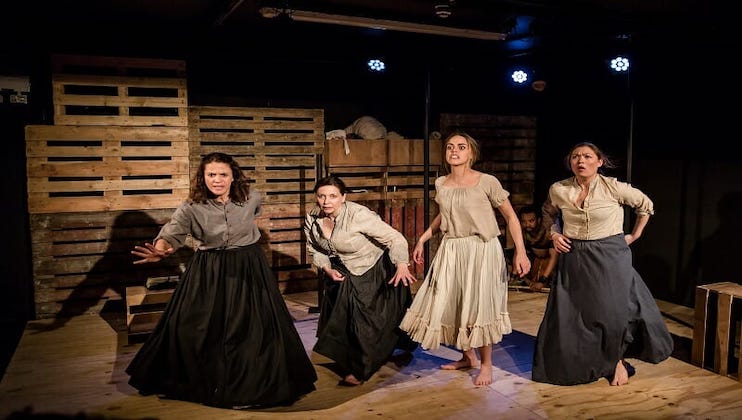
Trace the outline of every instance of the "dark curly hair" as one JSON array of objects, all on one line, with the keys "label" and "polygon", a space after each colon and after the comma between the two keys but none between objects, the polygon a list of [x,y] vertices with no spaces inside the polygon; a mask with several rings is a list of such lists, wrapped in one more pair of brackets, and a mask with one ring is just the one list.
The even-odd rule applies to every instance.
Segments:
[{"label": "dark curly hair", "polygon": [[199,168],[193,180],[189,197],[189,200],[195,203],[205,203],[207,200],[217,198],[208,188],[205,182],[204,174],[206,165],[210,163],[224,163],[229,165],[232,171],[233,180],[230,188],[229,197],[231,201],[238,203],[243,203],[247,201],[249,197],[249,179],[245,176],[238,163],[228,154],[217,152],[206,154],[202,159]]}]

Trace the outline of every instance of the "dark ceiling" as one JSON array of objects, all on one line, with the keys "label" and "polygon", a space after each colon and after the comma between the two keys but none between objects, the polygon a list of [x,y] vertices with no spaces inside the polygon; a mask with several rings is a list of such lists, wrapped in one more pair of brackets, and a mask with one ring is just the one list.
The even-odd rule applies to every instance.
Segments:
[{"label": "dark ceiling", "polygon": [[[312,106],[336,102],[338,109],[360,98],[389,99],[378,104],[398,103],[397,108],[373,112],[404,113],[419,97],[426,77],[432,77],[437,103],[455,103],[459,106],[497,103],[514,107],[516,100],[531,100],[506,98],[508,91],[493,82],[501,67],[520,60],[532,60],[541,69],[537,77],[550,81],[548,92],[566,91],[572,96],[573,61],[564,59],[564,53],[582,56],[585,51],[605,55],[605,49],[645,45],[643,53],[655,62],[642,68],[644,79],[633,75],[637,87],[645,80],[661,79],[666,87],[685,84],[695,67],[673,81],[662,74],[675,53],[691,50],[702,53],[706,63],[718,61],[719,53],[737,46],[731,32],[733,15],[730,4],[715,0],[264,0],[78,0],[74,1],[8,0],[0,5],[3,21],[0,25],[0,74],[28,74],[42,68],[52,53],[187,59],[190,91],[194,103],[214,103],[232,98],[263,106],[291,105]],[[301,11],[342,19],[400,23],[425,28],[454,28],[500,35],[501,41],[394,30],[382,30],[336,23],[312,23],[297,18]],[[364,65],[369,53],[387,55],[383,58],[405,64],[390,68],[383,82],[370,76]],[[264,7],[287,13],[268,19],[259,12]],[[450,16],[443,18],[436,15],[436,6],[447,6]],[[603,80],[596,80],[593,86],[610,86]],[[37,80],[48,80],[47,74],[38,74]],[[461,92],[467,92],[467,100],[460,100]]]},{"label": "dark ceiling", "polygon": [[[640,34],[670,33],[681,37],[713,34],[721,29],[727,6],[718,1],[684,0],[517,0],[513,1],[493,0],[241,0],[110,0],[48,1],[27,0],[3,2],[7,12],[2,27],[18,42],[6,43],[5,50],[17,45],[58,50],[73,50],[83,48],[117,48],[167,50],[173,55],[189,54],[196,49],[240,49],[247,38],[278,38],[285,42],[294,42],[297,37],[316,39],[315,49],[326,48],[328,39],[349,37],[347,44],[356,41],[355,33],[370,29],[323,23],[294,23],[295,28],[287,30],[289,19],[261,17],[260,8],[305,11],[335,16],[344,16],[491,32],[503,35],[504,40],[497,42],[499,48],[512,51],[527,50],[544,44],[585,39],[603,40],[631,37]],[[429,40],[446,42],[441,35],[423,35]],[[451,14],[443,19],[436,15],[436,10],[447,10]]]}]

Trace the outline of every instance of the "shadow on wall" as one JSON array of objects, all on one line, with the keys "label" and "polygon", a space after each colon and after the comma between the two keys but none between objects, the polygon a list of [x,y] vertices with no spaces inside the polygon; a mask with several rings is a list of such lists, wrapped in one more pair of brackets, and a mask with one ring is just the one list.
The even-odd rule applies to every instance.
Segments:
[{"label": "shadow on wall", "polygon": [[[77,316],[96,311],[117,331],[125,330],[125,299],[127,286],[144,285],[148,277],[171,276],[179,276],[182,270],[178,262],[187,260],[193,254],[193,250],[187,247],[180,248],[175,254],[160,262],[137,265],[133,264],[135,257],[130,253],[135,245],[141,245],[145,242],[152,242],[161,227],[147,213],[140,211],[126,211],[115,217],[106,251],[88,272],[83,280],[76,284],[63,302],[52,323],[33,327],[45,331],[57,329],[65,325],[70,317]],[[108,298],[115,295],[115,299]]]},{"label": "shadow on wall", "polygon": [[722,282],[733,282],[742,284],[742,279],[734,269],[740,258],[740,241],[742,234],[742,191],[727,192],[719,201],[717,205],[717,213],[719,224],[711,234],[697,243],[691,253],[686,267],[681,274],[681,283],[682,287],[677,290],[684,291],[683,302],[689,306],[694,306],[695,289],[698,285]]}]

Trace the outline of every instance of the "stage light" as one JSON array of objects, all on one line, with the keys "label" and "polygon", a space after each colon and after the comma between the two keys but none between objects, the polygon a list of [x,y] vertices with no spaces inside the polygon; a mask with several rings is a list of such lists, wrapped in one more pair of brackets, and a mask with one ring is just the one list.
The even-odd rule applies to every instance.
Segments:
[{"label": "stage light", "polygon": [[618,56],[610,60],[610,68],[616,72],[623,72],[628,71],[630,63],[628,58],[622,56]]},{"label": "stage light", "polygon": [[522,70],[515,70],[511,75],[512,80],[517,84],[521,85],[528,81],[528,73]]},{"label": "stage light", "polygon": [[373,72],[382,72],[384,71],[386,67],[385,63],[381,60],[377,59],[370,59],[367,63],[369,70]]}]

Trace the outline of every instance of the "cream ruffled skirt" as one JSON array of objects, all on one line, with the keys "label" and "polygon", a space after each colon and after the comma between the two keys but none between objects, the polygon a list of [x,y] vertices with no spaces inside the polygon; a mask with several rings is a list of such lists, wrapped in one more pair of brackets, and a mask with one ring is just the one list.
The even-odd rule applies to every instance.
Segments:
[{"label": "cream ruffled skirt", "polygon": [[479,237],[472,236],[461,238],[443,238],[426,277],[399,327],[425,349],[436,349],[442,344],[452,345],[461,350],[466,350],[500,342],[505,334],[512,332],[511,324],[507,308],[508,284],[507,268],[501,244],[498,238],[485,242]]}]

